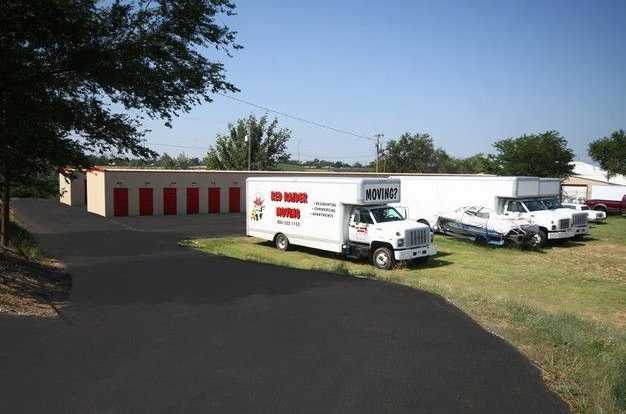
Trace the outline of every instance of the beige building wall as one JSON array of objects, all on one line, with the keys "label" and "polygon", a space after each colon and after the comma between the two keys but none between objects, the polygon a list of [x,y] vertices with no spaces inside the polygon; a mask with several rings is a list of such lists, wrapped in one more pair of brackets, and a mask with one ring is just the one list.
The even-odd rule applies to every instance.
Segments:
[{"label": "beige building wall", "polygon": [[81,206],[85,205],[85,201],[86,191],[85,187],[86,183],[86,178],[84,173],[80,172],[74,172],[75,178],[71,179],[63,174],[59,174],[59,199],[61,203],[71,206]]},{"label": "beige building wall", "polygon": [[270,176],[274,175],[285,176],[319,175],[330,176],[389,176],[389,174],[363,173],[350,173],[332,172],[324,173],[276,171],[270,172],[186,170],[157,170],[108,168],[95,168],[87,174],[88,202],[88,211],[97,214],[108,217],[114,215],[114,198],[113,194],[115,188],[126,188],[128,192],[128,215],[133,216],[139,215],[139,188],[153,188],[153,215],[163,215],[163,189],[170,187],[176,188],[177,208],[177,215],[186,215],[187,201],[187,188],[198,187],[199,197],[199,214],[207,214],[209,206],[208,199],[209,187],[220,187],[220,213],[229,213],[229,188],[236,187],[240,190],[239,206],[240,212],[245,212],[245,186],[246,178],[253,176]]},{"label": "beige building wall", "polygon": [[87,185],[87,211],[93,213],[103,216],[107,216],[106,205],[106,195],[105,188],[106,190],[105,181],[106,179],[104,171],[95,170],[91,170],[86,173]]},{"label": "beige building wall", "polygon": [[583,188],[587,199],[591,198],[591,187],[595,185],[611,185],[607,183],[602,181],[585,178],[576,176],[572,176],[565,179],[561,182],[562,187],[577,187],[581,189],[580,191],[582,194]]}]

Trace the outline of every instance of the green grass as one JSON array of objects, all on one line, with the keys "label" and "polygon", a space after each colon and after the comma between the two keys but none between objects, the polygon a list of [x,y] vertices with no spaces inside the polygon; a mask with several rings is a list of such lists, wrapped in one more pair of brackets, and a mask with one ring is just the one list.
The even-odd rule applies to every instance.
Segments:
[{"label": "green grass", "polygon": [[313,269],[360,277],[374,278],[409,286],[441,295],[469,314],[485,328],[502,336],[543,368],[545,382],[572,406],[576,413],[626,413],[626,217],[609,217],[607,224],[593,225],[591,237],[584,241],[559,243],[540,251],[523,251],[518,249],[485,247],[445,237],[435,237],[440,253],[427,264],[402,266],[390,271],[381,271],[362,261],[348,261],[323,252],[300,248],[287,252],[278,251],[268,243],[245,237],[194,240],[186,241],[185,245],[209,253],[247,260],[303,269]]},{"label": "green grass", "polygon": [[10,234],[9,245],[10,249],[24,258],[33,261],[41,263],[47,263],[50,259],[45,256],[40,247],[32,235],[25,229],[21,226],[19,220],[12,210],[10,212],[9,236]]}]

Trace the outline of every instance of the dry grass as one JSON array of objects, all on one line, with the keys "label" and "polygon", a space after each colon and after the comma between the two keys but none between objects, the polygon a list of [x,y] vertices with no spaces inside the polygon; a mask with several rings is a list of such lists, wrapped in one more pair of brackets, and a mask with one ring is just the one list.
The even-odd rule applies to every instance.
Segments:
[{"label": "dry grass", "polygon": [[71,288],[71,279],[60,264],[48,258],[42,253],[34,239],[27,231],[18,225],[16,218],[12,215],[11,230],[12,239],[9,250],[0,251],[0,312],[20,315],[50,318],[59,316],[58,310],[63,307],[68,300]]}]

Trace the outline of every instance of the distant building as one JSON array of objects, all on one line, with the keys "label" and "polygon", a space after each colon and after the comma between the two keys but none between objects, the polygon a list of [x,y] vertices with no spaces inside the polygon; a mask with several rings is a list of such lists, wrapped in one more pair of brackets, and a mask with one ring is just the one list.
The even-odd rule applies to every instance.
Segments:
[{"label": "distant building", "polygon": [[591,186],[598,185],[626,185],[626,177],[622,175],[617,175],[609,178],[606,171],[598,167],[588,163],[580,161],[573,162],[574,168],[574,175],[562,181],[562,191],[563,199],[569,201],[576,201],[580,202],[584,201],[590,197]]}]

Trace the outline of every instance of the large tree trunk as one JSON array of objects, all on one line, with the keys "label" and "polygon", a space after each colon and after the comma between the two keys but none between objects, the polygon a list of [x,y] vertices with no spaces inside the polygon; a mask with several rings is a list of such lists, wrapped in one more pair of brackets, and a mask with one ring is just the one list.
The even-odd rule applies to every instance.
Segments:
[{"label": "large tree trunk", "polygon": [[10,199],[9,194],[9,183],[5,182],[0,188],[1,192],[0,197],[1,198],[2,216],[0,219],[0,246],[8,248],[9,244],[9,203]]}]

